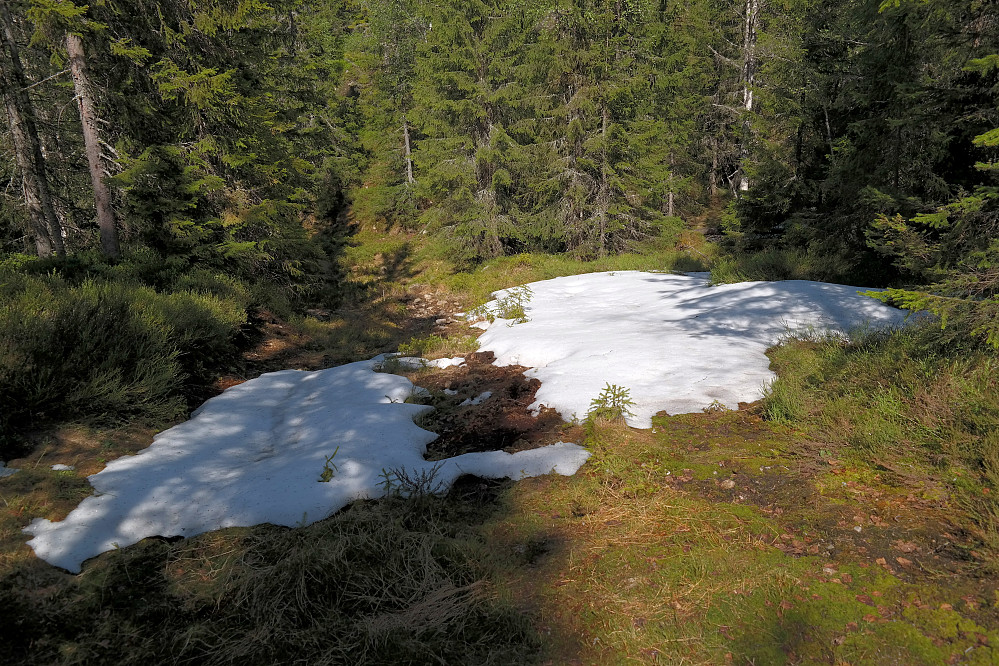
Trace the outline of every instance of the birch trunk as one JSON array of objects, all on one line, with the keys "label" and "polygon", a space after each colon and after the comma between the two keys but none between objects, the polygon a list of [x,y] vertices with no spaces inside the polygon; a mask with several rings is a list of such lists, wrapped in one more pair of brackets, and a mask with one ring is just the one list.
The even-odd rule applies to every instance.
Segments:
[{"label": "birch trunk", "polygon": [[120,251],[116,220],[111,204],[110,192],[103,178],[103,173],[100,142],[96,110],[91,94],[85,66],[85,55],[82,40],[78,35],[67,33],[66,43],[82,124],[86,155],[93,186],[97,218],[100,231],[101,247],[105,256],[112,259],[120,259]]}]

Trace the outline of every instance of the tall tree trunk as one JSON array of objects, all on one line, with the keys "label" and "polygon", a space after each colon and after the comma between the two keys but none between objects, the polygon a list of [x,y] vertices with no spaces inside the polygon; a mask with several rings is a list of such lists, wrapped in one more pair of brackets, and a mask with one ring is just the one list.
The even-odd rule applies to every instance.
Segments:
[{"label": "tall tree trunk", "polygon": [[719,149],[717,136],[713,136],[709,139],[711,158],[711,166],[709,172],[709,192],[710,196],[713,200],[718,196],[719,166]]},{"label": "tall tree trunk", "polygon": [[412,157],[411,144],[411,135],[406,115],[404,112],[403,117],[403,128],[406,170],[407,186],[415,184],[414,170]]},{"label": "tall tree trunk", "polygon": [[0,93],[3,97],[10,126],[18,166],[21,171],[24,197],[29,215],[31,235],[34,239],[37,254],[41,257],[48,257],[54,253],[60,256],[65,255],[61,226],[53,206],[32,104],[26,91],[27,83],[13,29],[13,22],[6,3],[0,3],[0,65]]},{"label": "tall tree trunk", "polygon": [[749,156],[748,142],[751,129],[750,117],[753,111],[755,77],[757,64],[755,50],[757,38],[757,24],[760,7],[760,0],[746,0],[743,33],[743,109],[745,113],[743,124],[743,134],[740,152],[740,159],[741,163],[738,190],[743,193],[749,189],[750,184],[746,169]]},{"label": "tall tree trunk", "polygon": [[674,177],[672,171],[670,171],[668,180],[669,180],[667,199],[667,209],[666,213],[668,217],[675,217],[675,194],[673,184]]},{"label": "tall tree trunk", "polygon": [[601,179],[599,193],[597,198],[599,227],[599,239],[598,256],[603,258],[606,254],[607,219],[610,197],[608,177],[608,162],[607,139],[609,115],[606,105],[602,107],[601,141],[602,145],[601,166]]},{"label": "tall tree trunk", "polygon": [[82,39],[77,35],[67,32],[66,43],[81,119],[87,159],[94,192],[96,212],[100,231],[101,247],[105,256],[112,259],[120,259],[120,251],[116,220],[111,204],[110,192],[103,178],[101,151],[96,110],[91,94],[85,67],[85,59]]}]

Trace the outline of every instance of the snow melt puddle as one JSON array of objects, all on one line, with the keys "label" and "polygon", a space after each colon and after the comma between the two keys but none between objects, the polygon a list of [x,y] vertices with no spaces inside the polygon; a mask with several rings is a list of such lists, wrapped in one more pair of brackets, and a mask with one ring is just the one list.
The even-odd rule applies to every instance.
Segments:
[{"label": "snow melt puddle", "polygon": [[[315,372],[289,370],[270,373],[231,388],[202,405],[188,421],[155,436],[153,444],[136,455],[119,458],[88,479],[96,491],[59,523],[37,518],[24,530],[35,536],[28,543],[40,558],[72,572],[79,572],[83,561],[106,551],[131,545],[148,536],[191,536],[220,528],[268,523],[291,526],[319,521],[357,498],[379,498],[386,493],[383,470],[404,469],[412,479],[437,468],[436,479],[444,490],[463,473],[492,478],[521,478],[551,473],[573,475],[590,455],[584,448],[567,442],[512,454],[499,451],[466,454],[432,463],[422,457],[435,434],[417,427],[412,419],[430,407],[403,402],[418,388],[402,376],[375,372],[385,357]],[[326,468],[333,472],[328,482],[318,482]]]},{"label": "snow melt puddle", "polygon": [[[607,383],[627,388],[634,403],[629,425],[650,429],[652,416],[663,409],[670,414],[696,412],[715,402],[735,409],[739,402],[760,399],[762,388],[774,378],[764,351],[789,332],[816,331],[846,332],[857,327],[899,325],[905,320],[905,313],[857,293],[863,288],[807,281],[755,282],[710,286],[706,274],[677,275],[630,271],[579,275],[528,284],[532,296],[525,306],[527,321],[522,324],[503,319],[477,324],[486,331],[479,339],[480,351],[494,351],[497,365],[521,365],[533,368],[525,374],[542,382],[532,407],[552,406],[567,420],[584,417]],[[495,313],[506,289],[489,306]]]}]

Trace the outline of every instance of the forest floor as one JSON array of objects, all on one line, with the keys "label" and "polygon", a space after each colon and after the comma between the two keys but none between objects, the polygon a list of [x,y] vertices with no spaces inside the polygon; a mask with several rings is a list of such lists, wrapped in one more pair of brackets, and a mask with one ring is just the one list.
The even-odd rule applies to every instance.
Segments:
[{"label": "forest floor", "polygon": [[[999,592],[990,555],[978,544],[966,506],[957,503],[939,469],[870,458],[824,439],[806,423],[788,427],[763,420],[759,404],[673,416],[659,414],[651,431],[605,421],[566,424],[550,409],[533,418],[527,411],[539,383],[523,377],[523,368],[497,368],[469,342],[474,332],[453,315],[470,304],[457,290],[417,280],[425,274],[384,252],[371,252],[358,266],[385,288],[369,306],[349,312],[314,312],[308,320],[287,321],[265,311],[257,314],[257,333],[240,372],[220,379],[218,391],[264,372],[287,368],[316,369],[408,346],[431,356],[465,355],[464,367],[407,372],[409,379],[431,390],[426,401],[436,407],[419,425],[440,434],[427,456],[434,459],[477,450],[520,450],[562,441],[583,442],[593,456],[575,477],[549,476],[515,482],[464,480],[443,499],[431,499],[414,509],[366,502],[312,527],[290,530],[266,527],[227,530],[182,541],[153,539],[93,560],[80,576],[70,576],[34,558],[19,529],[32,517],[60,518],[91,491],[85,479],[109,459],[147,447],[154,430],[141,424],[108,432],[78,426],[40,435],[40,445],[29,457],[9,463],[23,472],[0,480],[0,596],[4,642],[20,664],[129,662],[280,663],[267,649],[288,640],[308,663],[794,664],[999,664]],[[281,581],[274,568],[294,569],[301,553],[325,552],[363,521],[370,510],[378,523],[404,526],[398,547],[404,557],[448,551],[455,573],[404,566],[405,576],[431,578],[390,615],[364,616],[365,638],[330,628],[332,613],[361,613],[359,601],[395,590],[370,556],[343,560],[375,586],[344,602],[347,574],[294,573],[314,590],[253,578],[256,573]],[[499,399],[461,408],[461,401],[488,390]],[[295,615],[286,630],[272,616]],[[52,463],[75,465],[75,471],[51,471]],[[410,635],[409,639],[384,638],[387,630]],[[338,616],[347,628],[363,623]]]}]

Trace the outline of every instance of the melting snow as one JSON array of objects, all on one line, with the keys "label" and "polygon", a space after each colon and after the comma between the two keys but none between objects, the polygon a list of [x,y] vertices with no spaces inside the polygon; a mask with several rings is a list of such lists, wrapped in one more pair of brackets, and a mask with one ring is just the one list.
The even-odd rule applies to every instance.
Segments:
[{"label": "melting snow", "polygon": [[[424,460],[423,452],[436,435],[415,425],[412,418],[432,408],[403,402],[415,389],[404,377],[374,372],[383,357],[316,372],[288,370],[265,375],[231,388],[202,405],[188,421],[157,435],[152,445],[138,454],[113,461],[100,473],[88,477],[96,492],[59,523],[37,518],[24,530],[35,537],[28,542],[40,558],[76,573],[84,560],[114,548],[128,546],[148,536],[189,536],[226,527],[271,523],[290,526],[319,521],[355,499],[380,497],[385,494],[383,470],[402,469],[415,476],[438,466],[436,478],[445,489],[460,475],[521,478],[555,472],[571,476],[590,454],[575,444],[558,443],[544,448],[510,454],[503,452],[470,453],[435,463]],[[331,481],[318,481],[333,451]]]},{"label": "melting snow", "polygon": [[[89,479],[96,492],[60,523],[37,519],[26,528],[37,556],[75,573],[88,557],[153,536],[188,536],[225,527],[272,523],[290,526],[318,521],[355,499],[383,496],[385,470],[402,469],[418,477],[435,468],[442,489],[462,474],[518,478],[554,472],[571,476],[590,455],[578,445],[561,443],[530,451],[470,453],[433,464],[423,459],[425,448],[437,436],[416,426],[412,419],[430,408],[403,402],[419,390],[403,377],[375,372],[385,359],[379,358],[316,372],[288,370],[265,375],[232,388],[205,403],[188,421],[158,435],[147,450],[115,461]],[[877,326],[902,323],[904,314],[858,294],[856,287],[809,282],[747,283],[709,287],[704,275],[684,276],[634,272],[583,275],[533,283],[526,324],[497,319],[480,338],[481,350],[495,352],[498,365],[524,364],[542,383],[534,406],[550,405],[567,418],[585,415],[592,401],[608,383],[628,388],[634,404],[631,425],[650,428],[652,414],[697,411],[716,401],[728,406],[760,397],[761,387],[773,378],[764,351],[787,332],[810,328],[843,332],[863,323]],[[460,357],[431,362],[406,358],[398,361],[406,367],[461,365]],[[326,466],[333,472],[330,482],[318,482]],[[12,473],[0,464],[0,476]],[[489,398],[484,393],[468,404]]]},{"label": "melting snow", "polygon": [[479,339],[481,351],[494,351],[497,365],[521,365],[533,368],[525,373],[542,381],[533,408],[545,405],[555,408],[564,418],[583,417],[607,383],[627,388],[634,403],[628,424],[649,429],[652,415],[663,410],[671,414],[699,411],[715,401],[734,409],[740,401],[752,401],[761,397],[762,387],[774,378],[764,351],[790,331],[830,331],[843,333],[862,325],[880,326],[901,324],[906,314],[857,293],[862,288],[806,281],[756,282],[710,286],[705,274],[675,275],[630,271],[565,277],[529,284],[533,295],[526,305],[527,323],[515,324],[504,319],[478,324],[487,330]]},{"label": "melting snow", "polygon": [[461,402],[459,406],[476,406],[482,403],[493,395],[491,391],[487,391],[473,398],[469,398]]}]

